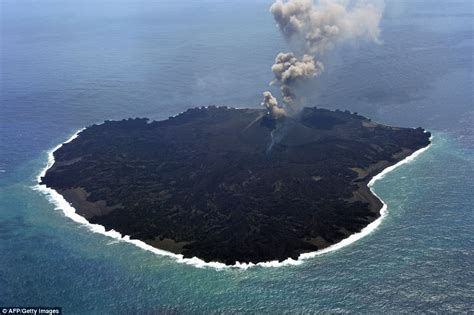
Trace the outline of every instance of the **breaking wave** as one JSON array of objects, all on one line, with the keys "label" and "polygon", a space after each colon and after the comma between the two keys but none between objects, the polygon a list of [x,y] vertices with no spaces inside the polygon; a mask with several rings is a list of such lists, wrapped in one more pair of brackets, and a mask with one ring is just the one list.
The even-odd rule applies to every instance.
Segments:
[{"label": "breaking wave", "polygon": [[68,140],[48,151],[48,159],[46,167],[41,171],[37,177],[37,184],[32,188],[47,196],[47,199],[55,206],[55,210],[59,210],[72,220],[85,226],[92,232],[108,236],[116,240],[114,243],[121,242],[126,242],[161,256],[167,256],[175,259],[178,263],[182,263],[201,268],[209,267],[217,269],[230,268],[235,268],[246,269],[257,266],[266,267],[279,267],[293,265],[300,265],[305,260],[337,250],[347,246],[355,242],[368,235],[376,229],[387,215],[387,205],[374,191],[372,187],[375,182],[381,179],[388,173],[402,165],[409,163],[414,160],[431,146],[431,143],[427,146],[416,151],[404,159],[393,165],[385,169],[370,180],[368,186],[372,193],[381,201],[383,205],[380,211],[380,217],[369,224],[359,232],[353,234],[337,243],[318,251],[303,253],[296,259],[289,258],[283,261],[276,261],[261,262],[256,264],[252,263],[240,263],[238,262],[233,265],[229,265],[219,262],[206,262],[196,257],[190,258],[186,258],[181,254],[176,254],[150,246],[142,241],[136,239],[132,239],[127,235],[123,235],[117,231],[111,230],[107,231],[104,226],[90,223],[87,219],[77,213],[70,203],[66,201],[64,197],[55,190],[41,184],[41,179],[55,162],[53,153],[63,145],[76,139],[85,128],[82,128],[72,135]]}]

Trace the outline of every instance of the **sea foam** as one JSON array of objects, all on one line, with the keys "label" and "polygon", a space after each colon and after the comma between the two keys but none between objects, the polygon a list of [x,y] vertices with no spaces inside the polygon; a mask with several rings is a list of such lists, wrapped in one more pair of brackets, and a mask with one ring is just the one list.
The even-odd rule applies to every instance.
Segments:
[{"label": "sea foam", "polygon": [[59,210],[72,220],[85,226],[94,233],[103,234],[116,240],[110,243],[110,245],[121,242],[126,242],[161,256],[167,256],[175,259],[178,263],[182,263],[194,266],[200,268],[208,267],[217,269],[232,268],[246,269],[257,266],[264,267],[279,267],[293,265],[300,265],[305,260],[337,250],[347,246],[368,235],[376,229],[387,215],[387,205],[374,191],[372,187],[375,182],[381,179],[388,173],[402,165],[410,162],[414,160],[431,146],[431,143],[427,146],[416,151],[404,159],[393,165],[387,168],[372,178],[368,184],[370,191],[381,201],[383,205],[380,211],[380,217],[375,220],[362,229],[360,232],[353,234],[337,243],[317,251],[300,254],[297,260],[290,258],[283,261],[272,261],[255,263],[243,263],[237,262],[233,265],[229,265],[219,262],[206,262],[196,257],[190,258],[186,258],[181,254],[176,254],[150,246],[144,242],[137,239],[131,239],[129,235],[124,235],[114,230],[107,231],[104,226],[90,223],[87,219],[77,213],[70,203],[66,201],[64,197],[55,190],[40,184],[41,179],[55,162],[53,153],[65,144],[70,142],[77,138],[85,128],[82,128],[72,135],[68,140],[48,151],[48,160],[45,168],[41,171],[37,177],[37,184],[32,188],[46,195],[48,200],[55,206],[55,210]]}]

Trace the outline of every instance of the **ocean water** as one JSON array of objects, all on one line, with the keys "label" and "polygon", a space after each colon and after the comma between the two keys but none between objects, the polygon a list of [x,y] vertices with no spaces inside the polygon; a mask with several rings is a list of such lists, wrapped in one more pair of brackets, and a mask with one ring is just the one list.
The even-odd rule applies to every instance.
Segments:
[{"label": "ocean water", "polygon": [[108,119],[135,117],[166,118],[190,107],[214,104],[241,107],[257,107],[271,77],[270,67],[277,52],[287,50],[288,46],[280,36],[268,11],[271,1],[207,1],[43,0],[3,0],[0,4],[0,305],[61,306],[66,314],[151,313],[265,312],[361,312],[365,313],[430,311],[444,313],[474,311],[474,209],[473,68],[473,3],[469,0],[445,1],[386,1],[381,45],[363,43],[339,48],[325,57],[326,71],[319,81],[313,82],[303,89],[309,104],[356,111],[383,123],[405,126],[423,126],[434,133],[433,145],[413,161],[396,169],[374,184],[373,189],[388,204],[387,214],[376,230],[349,246],[306,260],[301,265],[272,268],[226,269],[196,268],[96,233],[64,216],[42,193],[33,189],[37,176],[47,163],[47,152],[82,127]]}]

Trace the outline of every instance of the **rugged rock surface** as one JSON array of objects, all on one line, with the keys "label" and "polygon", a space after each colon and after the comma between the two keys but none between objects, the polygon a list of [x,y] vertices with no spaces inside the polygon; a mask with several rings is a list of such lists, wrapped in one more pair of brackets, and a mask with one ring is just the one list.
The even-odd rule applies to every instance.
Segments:
[{"label": "rugged rock surface", "polygon": [[297,258],[300,253],[317,250],[339,241],[360,230],[378,217],[381,203],[366,187],[370,179],[385,168],[401,160],[415,151],[428,145],[430,134],[421,129],[400,128],[383,126],[356,114],[306,107],[297,117],[272,120],[263,110],[210,107],[191,109],[167,120],[150,122],[146,119],[132,119],[106,122],[86,128],[77,138],[54,152],[55,163],[47,172],[41,183],[58,191],[88,220],[146,242],[156,247],[182,254],[186,257],[196,256],[207,261],[219,261],[227,263],[283,260],[289,257]]}]

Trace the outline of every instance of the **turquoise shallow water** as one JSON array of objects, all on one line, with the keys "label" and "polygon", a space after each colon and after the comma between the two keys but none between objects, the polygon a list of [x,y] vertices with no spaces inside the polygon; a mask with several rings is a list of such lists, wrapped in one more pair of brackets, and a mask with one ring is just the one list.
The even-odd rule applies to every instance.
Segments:
[{"label": "turquoise shallow water", "polygon": [[[472,229],[474,221],[470,191],[474,182],[462,175],[472,174],[474,162],[472,151],[464,149],[448,135],[436,132],[432,147],[412,162],[402,166],[375,183],[374,188],[387,204],[389,213],[377,230],[368,236],[343,249],[311,259],[299,266],[272,268],[257,267],[246,270],[234,269],[216,270],[211,268],[201,269],[177,263],[171,258],[161,257],[125,243],[93,233],[64,216],[61,211],[54,211],[43,195],[30,189],[31,180],[2,188],[0,197],[6,207],[2,214],[2,253],[10,253],[1,257],[2,294],[0,302],[9,304],[60,305],[66,310],[81,313],[91,312],[136,311],[208,311],[212,310],[243,311],[255,310],[276,311],[286,310],[357,311],[367,312],[436,310],[441,312],[466,311],[471,309],[474,296],[472,264],[474,263]],[[44,164],[43,158],[30,165],[35,168]]]},{"label": "turquoise shallow water", "polygon": [[326,74],[307,92],[310,100],[319,106],[356,110],[380,122],[406,126],[422,126],[435,131],[433,146],[411,163],[402,166],[375,184],[374,189],[388,205],[388,215],[376,231],[348,247],[307,261],[299,266],[237,270],[198,269],[91,232],[64,216],[40,193],[32,189],[36,176],[47,161],[46,152],[80,128],[107,119],[141,116],[163,119],[194,105],[258,106],[261,92],[271,79],[270,66],[276,53],[287,48],[277,32],[267,11],[270,1],[182,1],[77,1],[60,2],[48,0],[42,2],[5,0],[1,2],[0,153],[0,305],[57,305],[69,314],[148,312],[266,311],[287,312],[317,311],[374,313],[435,311],[439,313],[474,310],[474,240],[472,233],[474,226],[474,148],[472,138],[472,78],[473,10],[471,1],[441,1],[433,5],[428,1],[387,1],[383,24],[383,45],[364,45],[335,51],[326,61]]}]

